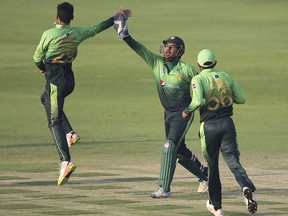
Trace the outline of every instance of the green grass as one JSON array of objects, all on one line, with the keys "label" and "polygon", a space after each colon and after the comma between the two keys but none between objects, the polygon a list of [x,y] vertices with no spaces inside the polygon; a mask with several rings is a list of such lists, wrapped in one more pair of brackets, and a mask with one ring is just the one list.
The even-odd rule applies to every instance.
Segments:
[{"label": "green grass", "polygon": [[[79,166],[68,183],[62,187],[56,187],[58,175],[58,156],[48,129],[44,110],[40,101],[45,82],[34,65],[32,56],[43,31],[53,26],[57,1],[16,0],[10,1],[0,0],[0,22],[1,26],[0,43],[0,99],[0,192],[1,196],[0,215],[152,215],[180,215],[209,216],[204,205],[208,195],[195,193],[198,186],[197,179],[189,174],[181,166],[177,168],[172,186],[173,198],[162,200],[153,200],[148,196],[157,186],[161,148],[161,143],[164,138],[163,113],[150,69],[124,42],[118,40],[113,27],[82,43],[79,48],[79,54],[73,65],[76,79],[76,87],[72,95],[68,97],[65,103],[65,110],[75,129],[82,137],[81,141],[71,149],[72,160]],[[288,112],[286,98],[288,74],[286,68],[286,64],[288,53],[287,0],[207,0],[201,1],[191,0],[167,1],[151,0],[141,1],[123,0],[119,1],[105,0],[74,0],[75,18],[72,25],[88,25],[97,24],[112,15],[121,6],[132,9],[133,15],[128,22],[129,29],[134,38],[153,51],[157,53],[162,40],[172,35],[177,35],[183,38],[186,44],[186,52],[182,59],[195,66],[197,53],[204,48],[210,48],[215,52],[218,60],[217,68],[230,73],[244,89],[247,99],[246,105],[235,106],[234,119],[237,127],[241,153],[241,162],[258,188],[256,195],[259,202],[258,215],[286,215],[288,200],[287,172],[288,168],[287,149],[287,120]],[[236,216],[247,215],[238,186],[225,164],[220,159],[223,187],[223,204],[225,215]],[[187,136],[188,146],[203,160],[197,135],[199,126],[198,114]]]}]

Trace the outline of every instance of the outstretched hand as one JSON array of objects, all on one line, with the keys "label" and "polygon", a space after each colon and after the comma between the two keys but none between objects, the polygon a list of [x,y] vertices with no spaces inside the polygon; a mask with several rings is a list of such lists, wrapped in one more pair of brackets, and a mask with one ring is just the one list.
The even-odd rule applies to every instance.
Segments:
[{"label": "outstretched hand", "polygon": [[132,11],[128,9],[123,9],[121,6],[121,8],[117,10],[117,15],[120,15],[121,14],[126,18],[130,17],[132,15]]},{"label": "outstretched hand", "polygon": [[128,18],[129,17],[133,14],[132,13],[129,9],[124,9],[121,7],[117,12],[116,16],[114,16],[114,28],[116,31],[118,35],[119,40],[122,40],[126,37],[130,36],[129,32],[128,31],[128,27],[126,23]]}]

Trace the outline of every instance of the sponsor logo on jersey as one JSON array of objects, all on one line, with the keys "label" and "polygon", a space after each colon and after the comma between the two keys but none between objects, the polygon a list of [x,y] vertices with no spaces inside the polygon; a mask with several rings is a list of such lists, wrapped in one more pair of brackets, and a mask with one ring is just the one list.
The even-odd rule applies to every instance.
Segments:
[{"label": "sponsor logo on jersey", "polygon": [[196,83],[192,83],[192,87],[194,90],[197,86],[197,84]]},{"label": "sponsor logo on jersey", "polygon": [[165,68],[161,68],[160,71],[161,74],[165,74]]},{"label": "sponsor logo on jersey", "polygon": [[160,80],[160,85],[164,88],[165,86],[165,88],[180,89],[180,87],[179,86],[167,83],[163,80]]}]

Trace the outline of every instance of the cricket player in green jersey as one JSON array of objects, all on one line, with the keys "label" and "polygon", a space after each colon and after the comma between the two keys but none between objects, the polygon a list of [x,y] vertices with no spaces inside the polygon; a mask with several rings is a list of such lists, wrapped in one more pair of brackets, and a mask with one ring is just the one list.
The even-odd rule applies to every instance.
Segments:
[{"label": "cricket player in green jersey", "polygon": [[163,45],[161,47],[161,52],[163,56],[152,53],[150,50],[132,38],[129,34],[125,18],[124,21],[121,17],[117,20],[115,20],[115,28],[118,33],[119,39],[124,39],[128,46],[136,52],[151,68],[155,80],[159,98],[164,109],[164,115],[166,139],[163,144],[162,151],[162,157],[160,169],[159,186],[157,190],[151,194],[151,198],[166,198],[171,196],[171,192],[170,185],[171,185],[177,161],[200,179],[200,185],[197,191],[203,193],[207,191],[207,176],[208,170],[188,148],[185,143],[185,134],[193,119],[193,116],[190,122],[182,117],[182,111],[191,103],[190,89],[191,81],[197,72],[194,67],[187,64],[180,60],[185,51],[185,45],[182,39],[176,36],[169,37],[168,39],[163,41]]},{"label": "cricket player in green jersey", "polygon": [[[57,11],[55,27],[45,31],[42,35],[40,42],[37,47],[33,58],[36,65],[45,76],[46,80],[46,85],[45,90],[41,98],[41,102],[44,104],[47,116],[48,126],[50,129],[58,151],[60,160],[60,173],[58,181],[58,186],[65,184],[68,180],[71,174],[76,169],[76,165],[72,162],[68,146],[66,134],[73,131],[71,126],[63,110],[65,97],[72,93],[75,85],[74,76],[72,69],[72,63],[75,59],[77,55],[77,49],[80,43],[89,38],[94,36],[99,33],[114,25],[114,18],[120,14],[125,14],[126,18],[131,15],[131,11],[120,9],[116,15],[96,25],[84,27],[73,27],[69,25],[74,16],[74,6],[67,2],[63,2],[57,6]],[[71,132],[71,138],[78,138],[73,135]]]},{"label": "cricket player in green jersey", "polygon": [[182,114],[185,119],[198,108],[200,109],[200,135],[202,152],[208,164],[209,170],[209,178],[208,182],[209,190],[209,199],[206,203],[207,210],[217,216],[221,216],[225,214],[222,208],[222,202],[221,185],[218,162],[219,158],[219,151],[221,151],[224,159],[232,173],[234,174],[236,180],[240,186],[244,196],[246,204],[250,213],[255,213],[257,210],[257,204],[253,197],[252,192],[256,190],[254,185],[247,175],[245,170],[240,163],[240,154],[236,137],[236,131],[234,123],[231,117],[233,114],[233,104],[245,104],[245,98],[242,90],[232,77],[225,72],[214,69],[217,62],[214,54],[210,49],[205,49],[198,53],[197,61],[201,71],[199,75],[193,77],[192,82],[193,96],[191,104],[185,110]]}]

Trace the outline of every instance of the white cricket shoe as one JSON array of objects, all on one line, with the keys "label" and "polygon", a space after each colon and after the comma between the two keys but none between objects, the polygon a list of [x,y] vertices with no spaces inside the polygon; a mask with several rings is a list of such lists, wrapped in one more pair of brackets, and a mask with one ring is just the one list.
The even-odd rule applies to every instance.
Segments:
[{"label": "white cricket shoe", "polygon": [[159,187],[157,191],[153,192],[151,195],[152,198],[167,198],[171,196],[171,192],[165,192],[163,188],[161,187]]},{"label": "white cricket shoe", "polygon": [[198,191],[196,192],[200,193],[204,193],[208,192],[208,181],[206,181],[202,180],[204,181],[199,181],[199,184]]},{"label": "white cricket shoe", "polygon": [[74,144],[80,140],[80,135],[77,134],[73,131],[72,131],[68,133],[67,132],[66,136],[68,147],[70,147]]},{"label": "white cricket shoe", "polygon": [[246,205],[249,212],[250,213],[252,214],[257,212],[257,206],[258,208],[256,200],[253,197],[253,195],[251,189],[247,188],[249,187],[244,187],[243,190],[244,202]]},{"label": "white cricket shoe", "polygon": [[60,173],[58,181],[58,186],[60,186],[64,184],[68,181],[71,174],[75,171],[76,167],[76,165],[72,162],[67,161],[63,161],[59,164],[60,166]]},{"label": "white cricket shoe", "polygon": [[212,213],[216,216],[224,216],[224,212],[222,208],[217,210],[218,211],[215,210],[214,205],[210,204],[209,200],[207,200],[206,205],[208,211]]}]

